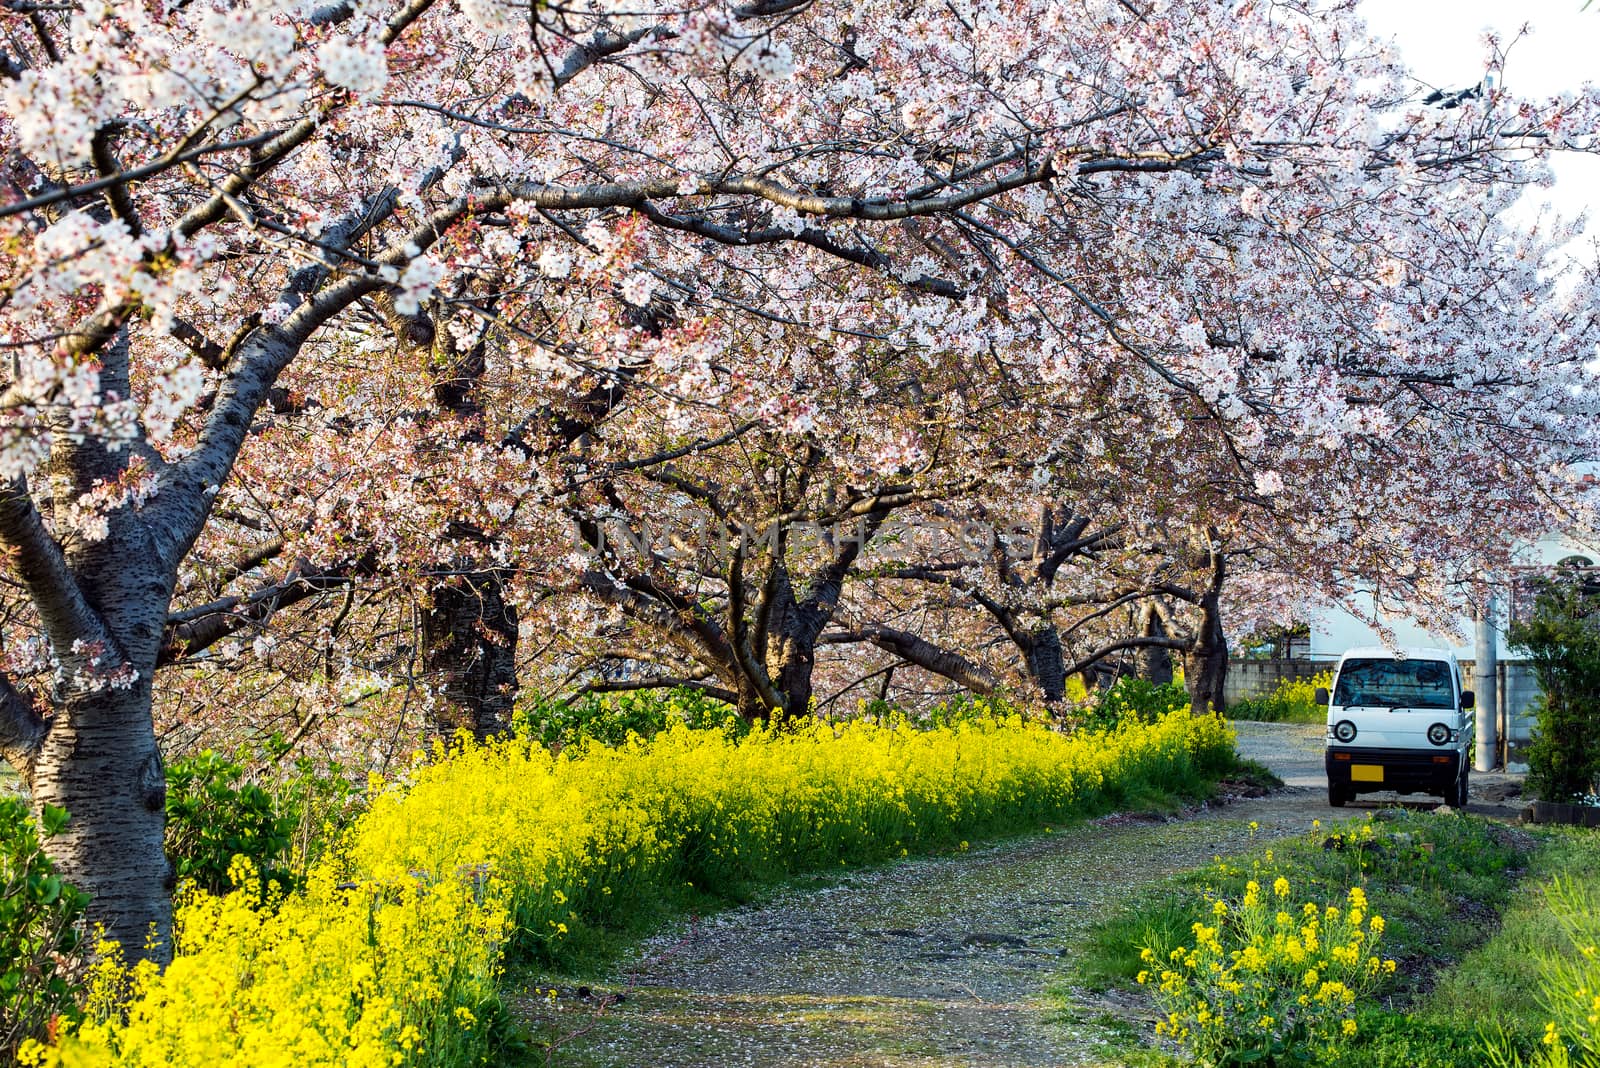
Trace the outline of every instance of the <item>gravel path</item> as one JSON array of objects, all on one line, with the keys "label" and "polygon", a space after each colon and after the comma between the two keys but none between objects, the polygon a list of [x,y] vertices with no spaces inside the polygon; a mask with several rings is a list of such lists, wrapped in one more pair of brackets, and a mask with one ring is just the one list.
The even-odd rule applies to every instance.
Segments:
[{"label": "gravel path", "polygon": [[[1092,1020],[1065,1019],[1044,988],[1070,965],[1071,950],[1085,930],[1140,886],[1260,842],[1308,832],[1312,820],[1340,815],[1327,807],[1319,726],[1240,724],[1240,752],[1273,768],[1288,785],[1267,797],[1200,809],[1166,821],[1117,816],[954,855],[916,859],[845,875],[826,888],[786,891],[766,901],[662,932],[580,998],[570,979],[554,1001],[530,993],[516,999],[519,1014],[546,1038],[564,1036],[555,1064],[665,1068],[812,1066],[1014,1068],[1102,1065],[1108,1032]],[[1393,795],[1365,795],[1349,815],[1382,803]]]}]

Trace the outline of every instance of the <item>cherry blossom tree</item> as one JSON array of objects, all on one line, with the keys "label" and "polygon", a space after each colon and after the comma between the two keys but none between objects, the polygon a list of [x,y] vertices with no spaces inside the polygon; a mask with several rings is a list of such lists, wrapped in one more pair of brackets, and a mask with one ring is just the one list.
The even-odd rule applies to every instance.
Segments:
[{"label": "cherry blossom tree", "polygon": [[[967,438],[929,496],[994,478],[984,447],[1018,419],[1033,442],[1026,466],[1041,487],[1218,469],[1176,449],[1213,449],[1229,479],[1303,521],[1304,545],[1379,545],[1408,514],[1385,476],[1430,465],[1424,502],[1452,501],[1451,523],[1494,476],[1550,497],[1591,443],[1592,280],[1557,289],[1543,267],[1561,233],[1512,231],[1498,216],[1553,147],[1583,147],[1595,126],[1591,96],[1531,105],[1491,93],[1453,109],[1431,108],[1342,3],[1319,6],[1179,0],[939,5],[804,2],[532,6],[477,0],[179,2],[5,4],[1,335],[10,358],[0,393],[0,539],[24,598],[0,688],[0,746],[40,802],[65,806],[74,821],[51,845],[63,875],[89,890],[112,938],[166,953],[171,872],[161,852],[163,773],[150,715],[158,671],[285,608],[333,601],[365,575],[416,583],[441,671],[493,649],[461,638],[460,592],[502,643],[514,629],[506,577],[554,571],[604,510],[621,469],[717,511],[698,480],[672,484],[672,463],[746,433],[787,438],[773,469],[800,471],[813,432],[842,464],[794,499],[803,515],[881,512],[948,409]],[[1315,522],[1333,455],[1366,465],[1385,504]],[[880,390],[907,413],[877,450],[833,446]],[[740,668],[767,708],[796,706],[804,673]],[[495,721],[508,679],[498,666],[462,705]],[[614,569],[585,583],[600,602],[634,588]],[[782,602],[813,630],[813,603],[799,595]],[[729,626],[750,620],[726,582]],[[636,417],[612,432],[618,390]]]}]

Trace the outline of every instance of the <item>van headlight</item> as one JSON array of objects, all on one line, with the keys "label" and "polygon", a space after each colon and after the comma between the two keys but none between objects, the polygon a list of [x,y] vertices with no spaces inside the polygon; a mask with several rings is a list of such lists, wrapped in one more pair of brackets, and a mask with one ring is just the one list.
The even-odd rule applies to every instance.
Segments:
[{"label": "van headlight", "polygon": [[1452,741],[1454,732],[1444,723],[1435,723],[1427,729],[1427,738],[1434,745],[1444,745]]},{"label": "van headlight", "polygon": [[1335,739],[1341,743],[1350,743],[1357,735],[1357,727],[1351,720],[1340,720],[1333,728],[1332,732]]}]

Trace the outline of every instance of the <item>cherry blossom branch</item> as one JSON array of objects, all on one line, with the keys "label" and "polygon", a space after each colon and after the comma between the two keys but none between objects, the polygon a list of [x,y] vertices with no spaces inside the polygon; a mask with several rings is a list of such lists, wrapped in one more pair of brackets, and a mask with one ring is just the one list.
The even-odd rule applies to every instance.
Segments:
[{"label": "cherry blossom branch", "polygon": [[1036,564],[1034,575],[1047,586],[1052,584],[1061,567],[1074,556],[1091,557],[1101,550],[1113,547],[1126,528],[1126,523],[1118,522],[1089,534],[1084,533],[1093,522],[1090,516],[1077,516],[1070,521],[1066,531],[1058,534],[1052,528],[1044,546],[1046,553]]},{"label": "cherry blossom branch", "polygon": [[349,587],[358,575],[371,573],[370,560],[345,568],[293,573],[281,582],[270,584],[243,597],[232,596],[169,615],[157,657],[157,667],[169,666],[193,657],[217,643],[243,630],[264,628],[274,614],[280,610],[340,588]]},{"label": "cherry blossom branch", "polygon": [[57,541],[46,528],[24,481],[19,478],[0,490],[0,539],[16,552],[17,571],[37,609],[57,656],[66,661],[85,645],[98,645],[120,657],[98,612],[88,603]]},{"label": "cherry blossom branch", "polygon": [[684,614],[598,570],[588,570],[582,576],[579,583],[583,589],[603,602],[619,608],[652,626],[672,644],[713,671],[726,670],[732,663],[733,652],[720,628],[691,609]]},{"label": "cherry blossom branch", "polygon": [[711,452],[744,436],[761,425],[757,420],[749,420],[720,436],[712,439],[700,438],[689,444],[678,448],[631,460],[614,462],[606,466],[606,472],[616,473],[658,466],[688,456],[704,452]]},{"label": "cherry blossom branch", "polygon": [[1186,650],[1192,647],[1194,641],[1177,638],[1150,636],[1123,639],[1106,644],[1065,668],[1064,675],[1069,677],[1087,670],[1114,653],[1139,648],[1162,648],[1174,650]]},{"label": "cherry blossom branch", "polygon": [[[314,115],[307,116],[263,142],[261,154],[231,174],[209,199],[186,214],[176,225],[177,232],[190,237],[229,214],[230,202],[241,196],[258,180],[284,160],[316,133],[335,106],[346,98],[343,93],[329,95]],[[386,46],[392,43],[434,4],[437,0],[411,0],[391,18],[377,39]]]},{"label": "cherry blossom branch", "polygon": [[208,368],[221,369],[225,366],[225,347],[206,336],[192,324],[181,318],[174,316],[170,334],[187,348]]},{"label": "cherry blossom branch", "polygon": [[754,0],[752,2],[735,7],[732,11],[736,18],[743,19],[763,18],[794,13],[810,6],[813,0]]},{"label": "cherry blossom branch", "polygon": [[[63,186],[44,194],[0,206],[0,218],[33,212],[61,202],[115,189],[210,155],[268,144],[281,135],[275,132],[268,132],[246,138],[202,146],[166,156],[151,163],[113,173],[94,180],[70,186]],[[316,124],[310,123],[306,136],[316,129]]]},{"label": "cherry blossom branch", "polygon": [[596,30],[588,41],[578,45],[567,57],[563,64],[553,75],[553,88],[558,91],[584,71],[610,57],[618,54],[657,31],[657,26],[647,25],[622,33],[611,33],[602,28]]},{"label": "cherry blossom branch", "polygon": [[[769,227],[758,230],[742,230],[662,211],[646,201],[633,208],[658,225],[708,238],[729,246],[744,247],[790,241],[805,244],[836,257],[885,274],[892,274],[892,260],[882,252],[867,248],[852,248],[835,242],[822,231],[809,226],[797,232],[777,227]],[[905,283],[911,289],[956,300],[964,299],[967,291],[949,280],[920,276]]]},{"label": "cherry blossom branch", "polygon": [[1026,647],[1027,637],[1020,627],[1016,611],[988,594],[981,585],[963,577],[927,567],[908,567],[883,573],[880,577],[938,583],[956,589],[970,597],[991,616],[1012,641],[1020,648]]},{"label": "cherry blossom branch", "polygon": [[[114,149],[113,140],[127,125],[120,121],[101,124],[90,139],[91,158],[97,171],[103,178],[116,177],[121,171]],[[107,186],[106,195],[114,217],[122,220],[127,226],[131,235],[138,238],[143,232],[141,220],[130,198],[125,181]]]},{"label": "cherry blossom branch", "polygon": [[438,234],[468,215],[498,212],[520,201],[545,210],[624,208],[640,209],[649,201],[709,194],[740,195],[772,203],[804,214],[867,221],[894,221],[950,212],[1014,189],[1049,181],[1056,173],[1049,157],[1044,162],[956,192],[911,200],[824,196],[799,192],[766,178],[748,176],[698,181],[692,191],[676,176],[633,181],[562,185],[529,182],[487,186],[434,213],[424,228]]}]

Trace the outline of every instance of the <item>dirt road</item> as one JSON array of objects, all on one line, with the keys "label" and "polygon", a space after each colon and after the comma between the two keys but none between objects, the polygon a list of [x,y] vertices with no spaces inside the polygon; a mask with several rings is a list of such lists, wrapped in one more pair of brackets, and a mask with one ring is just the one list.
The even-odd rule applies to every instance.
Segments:
[{"label": "dirt road", "polygon": [[[1309,832],[1312,820],[1328,821],[1394,801],[1393,795],[1367,795],[1343,812],[1327,807],[1319,726],[1240,724],[1240,751],[1274,769],[1287,787],[1266,797],[1197,809],[1171,820],[1115,817],[950,856],[916,859],[841,876],[829,886],[785,891],[769,900],[660,933],[612,974],[595,978],[589,998],[572,997],[573,982],[554,1001],[530,995],[519,1000],[519,1012],[546,1036],[567,1036],[553,1064],[677,1068],[709,1066],[895,1066],[899,1068],[1024,1068],[1104,1064],[1105,1027],[1092,1020],[1063,1020],[1044,988],[1069,967],[1082,933],[1141,886],[1256,843]],[[621,992],[623,1000],[599,1009],[599,999]]]}]

